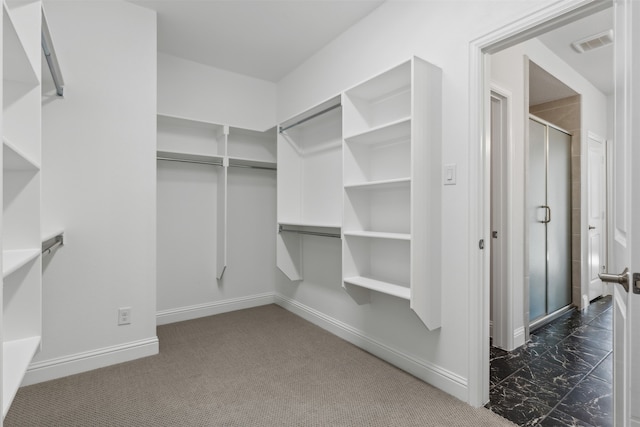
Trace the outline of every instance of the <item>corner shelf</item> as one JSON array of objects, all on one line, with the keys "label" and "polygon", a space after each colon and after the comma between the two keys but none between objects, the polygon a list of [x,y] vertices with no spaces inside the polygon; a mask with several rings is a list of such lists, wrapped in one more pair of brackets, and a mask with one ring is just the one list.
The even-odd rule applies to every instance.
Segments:
[{"label": "corner shelf", "polygon": [[366,231],[344,231],[343,233],[345,237],[358,237],[373,238],[382,239],[399,240],[403,240],[410,241],[412,236],[408,233],[392,233],[388,232]]},{"label": "corner shelf", "polygon": [[358,276],[353,277],[349,277],[342,279],[345,283],[367,289],[397,297],[402,299],[409,300],[410,298],[411,291],[409,287],[378,280],[366,277]]},{"label": "corner shelf", "polygon": [[12,18],[12,12],[3,1],[3,46],[4,48],[3,57],[12,59],[9,61],[3,60],[3,80],[24,83],[31,87],[35,87],[40,83],[38,75],[28,55],[23,42]]},{"label": "corner shelf", "polygon": [[40,249],[23,249],[21,250],[7,250],[3,251],[3,277],[6,277],[15,272],[39,256],[41,252]]},{"label": "corner shelf", "polygon": [[3,413],[3,417],[6,415],[27,370],[29,364],[35,354],[39,348],[41,340],[40,335],[26,338],[3,342],[3,400],[2,405]]},{"label": "corner shelf", "polygon": [[25,154],[14,144],[6,138],[3,138],[3,164],[4,170],[36,171],[40,170],[40,165]]},{"label": "corner shelf", "polygon": [[390,189],[406,187],[410,186],[411,182],[411,177],[403,177],[405,178],[400,178],[367,182],[354,184],[350,184],[343,186],[347,190],[373,190]]}]

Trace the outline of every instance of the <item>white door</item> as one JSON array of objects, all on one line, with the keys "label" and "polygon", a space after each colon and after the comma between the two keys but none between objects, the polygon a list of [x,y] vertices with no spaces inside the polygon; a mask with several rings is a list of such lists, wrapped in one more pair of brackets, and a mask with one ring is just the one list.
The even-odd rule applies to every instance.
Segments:
[{"label": "white door", "polygon": [[630,292],[626,292],[622,284],[615,284],[613,292],[614,330],[613,342],[614,358],[614,425],[624,427],[640,427],[640,323],[640,295],[633,293],[633,272],[640,273],[640,166],[640,91],[640,3],[636,0],[616,0],[614,4],[615,60],[615,115],[612,168],[613,192],[612,210],[610,220],[612,224],[611,253],[608,269],[610,273],[619,273],[627,266],[632,273],[626,275]]},{"label": "white door", "polygon": [[589,132],[588,137],[588,186],[587,190],[588,218],[588,256],[589,280],[588,297],[590,301],[604,294],[604,286],[598,274],[605,271],[606,259],[605,246],[606,240],[605,217],[606,207],[605,152],[606,154],[605,140]]}]

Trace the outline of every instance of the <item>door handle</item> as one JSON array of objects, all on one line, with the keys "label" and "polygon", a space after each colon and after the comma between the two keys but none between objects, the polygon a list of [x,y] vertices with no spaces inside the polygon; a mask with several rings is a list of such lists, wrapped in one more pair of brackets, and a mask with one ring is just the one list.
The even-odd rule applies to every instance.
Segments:
[{"label": "door handle", "polygon": [[627,293],[629,289],[628,277],[629,269],[625,267],[625,268],[621,274],[617,274],[601,273],[597,276],[604,282],[621,284],[624,288]]},{"label": "door handle", "polygon": [[543,205],[539,207],[545,209],[546,209],[545,215],[545,219],[539,222],[544,223],[549,223],[551,220],[551,211],[550,207],[546,205]]}]

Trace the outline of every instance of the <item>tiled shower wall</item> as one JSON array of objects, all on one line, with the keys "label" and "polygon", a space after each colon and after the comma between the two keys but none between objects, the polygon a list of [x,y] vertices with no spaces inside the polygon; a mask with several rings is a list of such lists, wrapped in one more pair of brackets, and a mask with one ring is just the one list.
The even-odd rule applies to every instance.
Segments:
[{"label": "tiled shower wall", "polygon": [[572,302],[577,308],[582,308],[581,293],[581,236],[580,232],[581,228],[581,151],[581,95],[570,97],[529,107],[530,113],[567,131],[572,134],[571,163],[572,225]]}]

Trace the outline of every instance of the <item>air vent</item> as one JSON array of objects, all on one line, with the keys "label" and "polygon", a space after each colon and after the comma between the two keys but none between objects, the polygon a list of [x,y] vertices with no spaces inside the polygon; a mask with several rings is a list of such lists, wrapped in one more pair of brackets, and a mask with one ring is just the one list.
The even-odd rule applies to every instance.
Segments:
[{"label": "air vent", "polygon": [[613,30],[609,30],[590,36],[574,42],[570,45],[579,53],[583,53],[599,48],[606,46],[613,43]]}]

